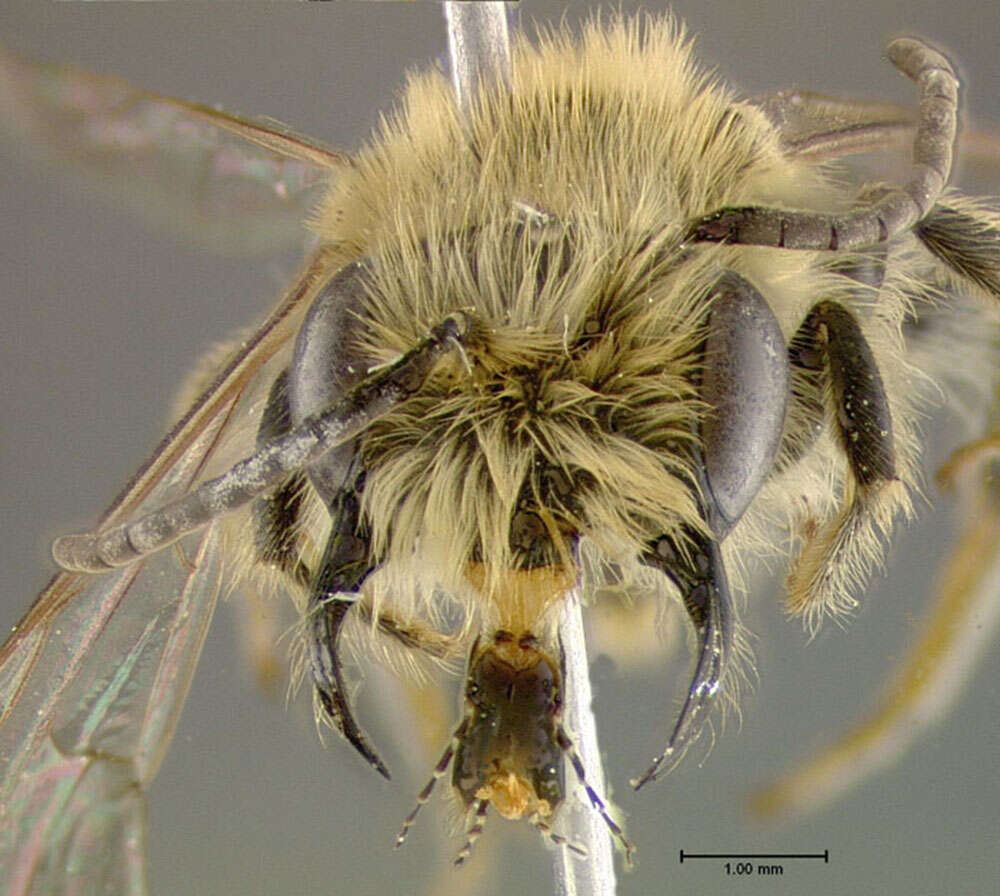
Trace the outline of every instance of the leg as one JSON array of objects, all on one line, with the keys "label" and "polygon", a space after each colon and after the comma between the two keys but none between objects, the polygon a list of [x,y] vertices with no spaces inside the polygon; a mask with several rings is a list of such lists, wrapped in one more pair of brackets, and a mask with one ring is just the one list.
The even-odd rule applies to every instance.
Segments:
[{"label": "leg", "polygon": [[814,307],[792,341],[791,352],[792,361],[803,373],[827,380],[839,441],[847,461],[843,510],[833,519],[816,524],[809,533],[787,579],[789,608],[798,613],[809,613],[813,622],[825,612],[854,606],[852,594],[880,554],[880,534],[890,529],[896,509],[908,507],[905,489],[897,479],[891,416],[887,396],[872,352],[855,318],[845,307],[832,302],[821,302]]},{"label": "leg", "polygon": [[985,651],[994,643],[994,633],[1000,621],[1000,597],[996,585],[1000,567],[1000,484],[989,468],[1000,454],[1000,441],[996,434],[956,453],[943,472],[953,475],[958,488],[962,530],[939,578],[929,618],[886,687],[881,700],[868,717],[840,737],[838,741],[755,793],[752,804],[754,813],[771,818],[786,818],[792,814],[814,810],[857,784],[868,775],[892,762],[927,728],[941,719],[966,683]]},{"label": "leg", "polygon": [[[306,478],[303,474],[297,473],[290,477],[272,493],[255,500],[252,507],[255,549],[260,562],[278,569],[295,581],[302,582],[310,577],[303,567],[299,555],[296,530],[302,507]],[[258,450],[291,431],[292,425],[287,391],[288,371],[285,370],[277,377],[270,390],[258,429],[256,444]]]},{"label": "leg", "polygon": [[[348,699],[339,656],[339,636],[346,615],[355,604],[358,590],[375,565],[367,559],[370,552],[359,528],[358,490],[363,477],[355,474],[352,487],[341,490],[330,509],[332,527],[320,565],[314,575],[301,559],[296,531],[302,506],[302,489],[308,487],[303,473],[296,473],[271,494],[255,500],[253,507],[256,546],[260,562],[276,567],[298,585],[309,588],[310,594],[307,607],[309,658],[320,717],[337,730],[382,776],[390,777],[387,769],[356,722]],[[287,435],[293,429],[287,393],[287,374],[285,370],[272,386],[258,431],[257,449]]]},{"label": "leg", "polygon": [[[776,466],[781,470],[787,470],[804,457],[812,448],[824,430],[827,417],[825,402],[826,384],[826,364],[824,347],[815,339],[815,328],[802,326],[788,348],[791,398],[785,436]],[[887,256],[887,248],[883,245],[865,253],[865,258],[836,259],[829,269],[857,283],[861,297],[876,296],[884,281]]]},{"label": "leg", "polygon": [[841,445],[856,479],[863,486],[883,480],[895,480],[895,461],[891,417],[886,394],[873,354],[856,320],[846,308],[833,302],[821,302],[814,307],[796,335],[794,342],[798,344],[800,359],[810,358],[822,362],[830,379]]}]

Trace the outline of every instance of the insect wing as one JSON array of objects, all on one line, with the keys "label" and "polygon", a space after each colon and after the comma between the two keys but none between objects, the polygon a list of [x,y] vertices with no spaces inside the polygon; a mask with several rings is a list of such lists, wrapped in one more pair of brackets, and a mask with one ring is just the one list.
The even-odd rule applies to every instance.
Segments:
[{"label": "insect wing", "polygon": [[[7,894],[145,893],[143,792],[155,776],[173,732],[197,662],[223,577],[219,525],[215,522],[172,547],[122,569],[98,576],[58,574],[40,596],[0,652],[0,881]],[[258,414],[271,381],[288,361],[293,334],[327,264],[325,252],[315,253],[274,312],[239,349],[109,510],[105,523],[164,504],[250,450],[255,429],[246,422]]]},{"label": "insect wing", "polygon": [[867,152],[889,148],[909,149],[916,126],[916,111],[912,108],[886,103],[840,100],[809,91],[786,90],[760,98],[754,101],[780,131],[783,145],[790,154],[818,159],[836,159],[852,153]]},{"label": "insect wing", "polygon": [[126,207],[155,225],[221,252],[273,251],[280,246],[302,242],[303,222],[333,170],[348,163],[346,157],[316,141],[297,134],[274,120],[244,118],[206,106],[146,92],[125,82],[72,67],[42,63],[0,48],[0,125],[13,143],[70,171],[116,205]]},{"label": "insect wing", "polygon": [[[789,155],[823,161],[839,160],[854,155],[878,153],[891,155],[890,160],[883,163],[886,175],[910,157],[918,117],[914,108],[888,103],[833,98],[816,92],[800,90],[786,90],[760,97],[753,100],[780,132],[782,143]],[[965,181],[981,182],[984,188],[992,192],[1000,175],[1000,132],[971,127],[962,129],[956,146]],[[868,177],[875,173],[870,165],[863,170]]]},{"label": "insect wing", "polygon": [[0,745],[3,758],[3,833],[0,837],[0,856],[7,893],[145,893],[143,792],[156,773],[174,729],[214,610],[220,579],[218,540],[213,526],[199,538],[189,567],[175,551],[103,577],[59,576],[43,597],[66,590],[70,597],[61,613],[23,635],[0,671],[5,703]]},{"label": "insect wing", "polygon": [[[4,893],[142,893],[146,890],[144,791],[155,776],[177,723],[217,599],[223,575],[219,529],[213,524],[162,553],[99,577],[60,573],[53,579],[0,650],[0,882]],[[0,49],[0,127],[34,154],[48,155],[118,202],[214,248],[244,251],[301,238],[301,220],[344,157],[271,121],[251,120],[140,90],[123,82],[68,67],[46,65]],[[251,449],[254,427],[242,424],[259,409],[260,397],[286,361],[304,307],[329,259],[322,250],[313,256],[269,318],[246,340],[106,513],[103,524],[163,505]]]},{"label": "insect wing", "polygon": [[[144,815],[141,793],[156,773],[177,720],[213,612],[220,582],[220,562],[216,526],[211,526],[180,547],[103,576],[57,575],[3,649],[0,683],[3,702],[0,730],[3,819],[0,864],[7,876],[6,893],[143,892],[142,848]],[[143,504],[156,503],[185,490],[210,458],[231,413],[218,414],[147,495]]]}]

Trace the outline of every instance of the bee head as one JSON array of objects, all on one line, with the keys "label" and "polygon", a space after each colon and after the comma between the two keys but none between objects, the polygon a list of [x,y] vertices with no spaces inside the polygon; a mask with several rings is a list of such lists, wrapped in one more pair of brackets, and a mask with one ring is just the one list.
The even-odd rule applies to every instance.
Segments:
[{"label": "bee head", "polygon": [[558,664],[539,649],[537,638],[528,632],[517,636],[501,629],[485,647],[474,646],[465,691],[469,723],[457,746],[451,780],[469,809],[482,800],[494,806],[502,816],[512,819],[536,816],[549,819],[564,797],[562,749],[558,741],[562,678]]}]

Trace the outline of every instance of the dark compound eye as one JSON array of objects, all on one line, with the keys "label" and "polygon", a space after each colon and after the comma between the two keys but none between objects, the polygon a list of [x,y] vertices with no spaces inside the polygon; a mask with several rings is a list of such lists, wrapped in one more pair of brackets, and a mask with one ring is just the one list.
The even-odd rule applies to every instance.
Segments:
[{"label": "dark compound eye", "polygon": [[769,475],[783,429],[788,391],[787,351],[781,329],[765,298],[747,280],[729,271],[717,282],[708,335],[702,386],[703,399],[714,409],[702,426],[709,522],[720,541],[733,527],[756,496]]}]

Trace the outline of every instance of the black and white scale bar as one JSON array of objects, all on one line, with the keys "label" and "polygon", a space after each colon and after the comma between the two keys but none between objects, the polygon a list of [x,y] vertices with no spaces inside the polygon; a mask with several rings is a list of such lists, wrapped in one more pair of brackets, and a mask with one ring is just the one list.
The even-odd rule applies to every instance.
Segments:
[{"label": "black and white scale bar", "polygon": [[821,853],[761,854],[725,854],[689,853],[681,849],[679,854],[681,863],[693,859],[780,859],[784,860],[795,859],[822,859],[825,863],[829,863],[829,849],[825,850]]}]

